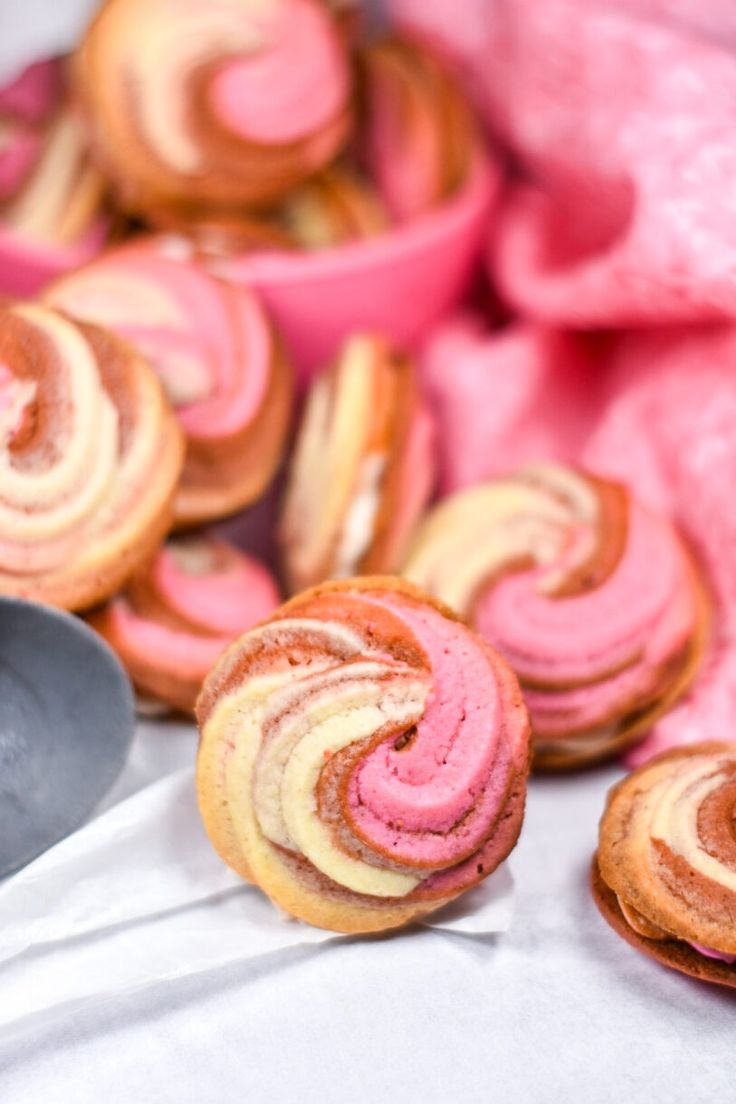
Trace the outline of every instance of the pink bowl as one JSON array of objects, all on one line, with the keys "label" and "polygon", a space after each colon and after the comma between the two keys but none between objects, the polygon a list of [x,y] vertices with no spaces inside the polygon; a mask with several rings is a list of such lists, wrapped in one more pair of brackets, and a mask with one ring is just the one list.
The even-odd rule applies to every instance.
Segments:
[{"label": "pink bowl", "polygon": [[18,236],[0,224],[0,294],[19,297],[36,295],[48,282],[67,271],[91,260],[103,247],[107,233],[107,223],[101,219],[86,235],[82,240],[69,246],[53,247],[38,244]]},{"label": "pink bowl", "polygon": [[378,238],[314,253],[262,252],[221,260],[211,266],[220,277],[258,289],[285,337],[303,386],[334,354],[347,335],[361,329],[381,332],[405,348],[416,344],[462,296],[467,287],[482,248],[489,212],[500,190],[501,172],[493,162],[482,160],[463,191],[439,209]]}]

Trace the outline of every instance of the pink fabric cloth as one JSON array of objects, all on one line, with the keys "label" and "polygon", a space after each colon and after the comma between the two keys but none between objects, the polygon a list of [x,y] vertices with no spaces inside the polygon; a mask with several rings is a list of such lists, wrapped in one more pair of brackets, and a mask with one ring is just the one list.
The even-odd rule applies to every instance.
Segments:
[{"label": "pink fabric cloth", "polygon": [[630,763],[639,763],[660,750],[699,739],[731,739],[736,728],[736,510],[733,503],[736,464],[736,328],[723,327],[662,331],[623,337],[616,353],[608,382],[609,400],[605,413],[583,454],[584,462],[593,468],[636,484],[639,494],[654,505],[671,511],[684,530],[706,572],[715,605],[710,644],[704,670],[685,700],[657,724],[649,738],[628,757]]},{"label": "pink fabric cloth", "polygon": [[421,364],[423,385],[438,423],[438,443],[442,491],[450,492],[514,469],[525,463],[545,459],[574,460],[578,455],[598,409],[601,380],[596,343],[557,332],[549,328],[522,322],[492,333],[478,316],[457,316],[437,330],[425,348]]},{"label": "pink fabric cloth", "polygon": [[489,267],[506,298],[515,306],[547,322],[597,327],[715,319],[736,316],[736,234],[736,193],[732,186],[736,164],[736,12],[723,0],[701,5],[692,0],[488,0],[482,19],[477,0],[461,0],[451,5],[423,5],[433,11],[423,14],[418,0],[393,0],[398,14],[437,35],[462,62],[493,131],[510,150],[521,171],[492,230]]}]

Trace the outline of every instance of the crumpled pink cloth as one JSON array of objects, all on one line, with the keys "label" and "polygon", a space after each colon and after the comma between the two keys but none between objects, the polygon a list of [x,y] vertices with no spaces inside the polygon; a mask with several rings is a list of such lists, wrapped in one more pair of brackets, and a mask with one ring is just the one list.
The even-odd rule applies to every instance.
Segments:
[{"label": "crumpled pink cloth", "polygon": [[736,188],[736,6],[723,0],[487,0],[457,0],[450,6],[415,0],[392,0],[400,19],[422,26],[461,60],[493,131],[511,151],[519,172],[491,234],[490,264],[495,282],[512,306],[547,322],[570,326],[598,327],[736,318]]},{"label": "crumpled pink cloth", "polygon": [[437,421],[441,490],[447,493],[514,469],[527,462],[547,459],[572,460],[578,455],[599,406],[601,385],[592,342],[524,321],[492,333],[479,316],[468,314],[454,317],[437,330],[426,345],[421,358],[421,380]]},{"label": "crumpled pink cloth", "polygon": [[614,355],[607,384],[609,393],[605,413],[581,455],[584,463],[592,469],[627,481],[637,487],[637,493],[656,507],[672,513],[688,537],[707,575],[714,602],[712,633],[704,670],[684,701],[658,723],[648,738],[628,756],[628,762],[636,765],[663,749],[699,739],[735,739],[736,729],[736,327],[718,327],[633,334],[622,338]]}]

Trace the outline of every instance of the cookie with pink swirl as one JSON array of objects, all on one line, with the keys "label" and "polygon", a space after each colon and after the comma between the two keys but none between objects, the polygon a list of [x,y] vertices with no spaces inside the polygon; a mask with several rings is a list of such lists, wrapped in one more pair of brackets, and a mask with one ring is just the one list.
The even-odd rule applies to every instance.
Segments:
[{"label": "cookie with pink swirl", "polygon": [[736,804],[736,744],[708,742],[666,752],[629,775],[611,790],[600,824],[599,847],[593,863],[592,886],[594,899],[605,920],[630,944],[668,966],[700,979],[736,988],[736,852],[733,827]]},{"label": "cookie with pink swirl", "polygon": [[187,438],[186,460],[175,507],[176,525],[185,526],[225,516],[251,503],[266,489],[281,458],[291,413],[292,390],[291,371],[274,332],[258,300],[245,289],[224,284],[193,264],[166,257],[153,239],[114,250],[57,282],[45,293],[48,301],[75,317],[105,325],[135,345],[157,371]]},{"label": "cookie with pink swirl", "polygon": [[314,383],[309,394],[291,466],[280,531],[286,575],[293,592],[331,578],[395,570],[401,562],[410,533],[430,495],[434,478],[432,423],[419,394],[413,364],[378,337],[364,335],[349,339],[332,368]]},{"label": "cookie with pink swirl", "polygon": [[93,147],[100,164],[115,183],[123,205],[143,212],[151,206],[201,204],[223,207],[261,206],[271,203],[332,160],[348,137],[351,121],[351,77],[343,35],[320,0],[181,0],[173,5],[166,0],[107,0],[92,22],[76,55],[75,85],[91,127]]},{"label": "cookie with pink swirl", "polygon": [[183,712],[191,712],[204,678],[226,646],[236,637],[272,613],[279,603],[278,588],[265,566],[223,540],[203,535],[172,539],[159,549],[155,557],[128,581],[125,591],[88,617],[89,623],[106,639],[120,657],[138,692]]},{"label": "cookie with pink swirl", "polygon": [[181,471],[184,446],[182,436],[156,375],[138,353],[114,335],[98,327],[76,324],[58,312],[38,305],[20,304],[0,310],[0,592],[79,610],[110,596],[155,549],[170,526],[174,495]]},{"label": "cookie with pink swirl", "polygon": [[86,132],[62,91],[60,64],[49,62],[29,68],[14,85],[0,91],[0,292],[15,296],[31,296],[58,274],[86,262],[99,251],[116,227],[109,211],[106,183],[91,162]]},{"label": "cookie with pink swirl", "polygon": [[391,577],[366,577],[323,586],[299,595],[228,649],[206,680],[196,708],[201,734],[197,773],[200,809],[210,838],[223,859],[290,913],[320,927],[346,932],[379,931],[409,923],[442,906],[491,873],[513,848],[522,823],[528,756],[528,722],[517,681],[508,666],[485,641],[416,588]]},{"label": "cookie with pink swirl", "polygon": [[412,544],[403,573],[460,612],[505,656],[520,679],[532,721],[535,767],[563,770],[611,757],[640,737],[656,717],[669,708],[691,682],[701,660],[707,624],[707,605],[698,573],[673,525],[641,506],[624,486],[563,466],[541,465],[465,490],[441,502],[422,523]]},{"label": "cookie with pink swirl", "polygon": [[413,218],[437,206],[460,189],[475,165],[479,140],[476,121],[464,96],[450,71],[429,47],[407,37],[393,36],[371,43],[360,52],[364,87],[365,119],[361,143],[367,167],[394,218],[401,222]]},{"label": "cookie with pink swirl", "polygon": [[0,208],[0,223],[4,232],[41,248],[70,250],[80,247],[76,263],[82,263],[102,247],[108,225],[102,221],[105,213],[106,185],[101,175],[89,160],[86,135],[80,121],[70,109],[62,108],[43,133],[34,137],[34,156],[14,189],[4,196],[4,202]]},{"label": "cookie with pink swirl", "polygon": [[0,202],[4,202],[17,193],[37,159],[41,145],[43,125],[51,115],[60,97],[60,67],[57,60],[36,63],[20,73],[11,83],[0,88]]}]

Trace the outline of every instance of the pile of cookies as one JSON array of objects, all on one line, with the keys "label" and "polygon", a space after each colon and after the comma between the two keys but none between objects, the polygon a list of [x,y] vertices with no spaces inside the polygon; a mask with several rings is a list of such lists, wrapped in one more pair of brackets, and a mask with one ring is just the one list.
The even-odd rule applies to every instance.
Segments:
[{"label": "pile of cookies", "polygon": [[[615,478],[605,446],[619,428],[612,401],[626,338],[568,332],[548,324],[551,288],[519,318],[479,282],[474,306],[503,324],[489,336],[468,313],[428,335],[419,358],[368,327],[348,327],[312,380],[297,380],[298,341],[281,329],[260,290],[226,276],[225,261],[339,250],[391,236],[454,203],[481,164],[498,159],[447,55],[423,33],[377,35],[353,8],[317,0],[186,0],[104,0],[71,59],[33,67],[0,95],[0,270],[11,300],[0,309],[0,592],[77,611],[112,645],[137,689],[141,708],[195,714],[200,725],[199,802],[208,833],[223,859],[295,916],[338,931],[375,931],[406,924],[442,906],[490,874],[511,851],[521,830],[528,768],[570,771],[631,751],[702,676],[723,623],[718,573],[678,511],[645,480]],[[617,787],[604,816],[592,885],[601,910],[625,938],[685,972],[736,985],[733,746],[707,743],[652,761]],[[221,534],[245,532],[257,509],[277,554],[263,562]],[[323,293],[317,314],[327,328],[334,303]],[[382,279],[378,267],[365,286],[367,300]],[[511,189],[530,188],[510,166]],[[471,247],[479,259],[485,222]]]}]

